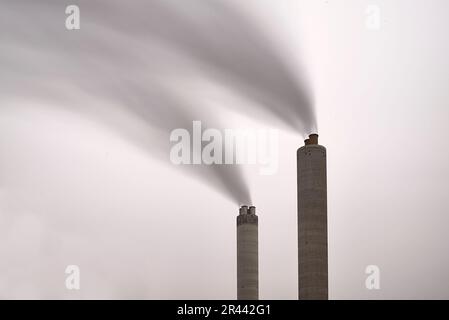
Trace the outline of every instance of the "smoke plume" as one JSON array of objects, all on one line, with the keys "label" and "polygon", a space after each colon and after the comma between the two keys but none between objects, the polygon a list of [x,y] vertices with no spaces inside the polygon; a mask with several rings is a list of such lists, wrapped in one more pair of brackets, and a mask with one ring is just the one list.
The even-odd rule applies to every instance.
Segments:
[{"label": "smoke plume", "polygon": [[[219,128],[222,124],[209,113],[193,108],[186,98],[179,99],[177,93],[184,79],[202,78],[219,83],[235,94],[245,98],[258,109],[232,107],[240,112],[275,117],[298,132],[309,133],[317,128],[309,90],[301,77],[292,73],[275,48],[257,27],[234,8],[220,1],[199,1],[152,0],[123,2],[116,0],[82,0],[69,2],[48,0],[23,0],[11,1],[1,0],[0,29],[2,40],[0,47],[0,83],[2,100],[20,99],[47,101],[66,107],[78,108],[80,112],[116,127],[133,139],[138,139],[132,128],[111,117],[108,111],[96,106],[95,101],[102,101],[140,117],[147,123],[150,134],[140,141],[156,156],[168,156],[166,145],[170,131],[176,128],[189,128],[193,120],[202,120]],[[217,165],[189,168],[195,175],[227,194],[237,203],[250,203],[250,195],[239,166]],[[65,7],[70,4],[77,4],[81,12],[81,30],[69,31],[65,29]],[[157,144],[159,151],[153,150]]]}]

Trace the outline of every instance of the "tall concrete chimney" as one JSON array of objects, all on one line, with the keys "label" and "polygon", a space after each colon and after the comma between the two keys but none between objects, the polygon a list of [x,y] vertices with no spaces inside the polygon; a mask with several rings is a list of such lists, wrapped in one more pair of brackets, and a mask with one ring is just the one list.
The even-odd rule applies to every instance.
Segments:
[{"label": "tall concrete chimney", "polygon": [[258,287],[258,217],[256,214],[256,208],[252,205],[248,210],[248,206],[242,206],[237,217],[237,300],[258,300],[259,296]]},{"label": "tall concrete chimney", "polygon": [[326,148],[318,144],[318,134],[311,134],[305,141],[305,145],[297,150],[297,185],[298,207],[298,289],[299,299],[328,300],[328,253],[327,230],[327,192],[326,169]]}]

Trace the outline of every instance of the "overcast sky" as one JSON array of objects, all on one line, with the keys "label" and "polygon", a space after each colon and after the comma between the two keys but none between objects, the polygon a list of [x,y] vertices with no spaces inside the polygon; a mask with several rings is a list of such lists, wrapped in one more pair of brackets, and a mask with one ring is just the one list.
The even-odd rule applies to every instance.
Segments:
[{"label": "overcast sky", "polygon": [[[447,182],[449,178],[449,65],[448,58],[449,3],[445,0],[418,1],[356,0],[252,0],[244,1],[222,0],[244,20],[250,18],[251,33],[236,16],[213,15],[199,0],[172,1],[195,27],[187,39],[175,36],[186,25],[149,9],[140,1],[112,1],[0,0],[0,298],[75,298],[228,299],[236,298],[236,221],[238,196],[248,191],[259,216],[259,241],[260,299],[297,299],[296,153],[307,130],[313,130],[315,115],[321,142],[328,152],[329,298],[386,299],[449,298],[449,211]],[[167,145],[171,130],[188,124],[192,117],[220,127],[279,130],[279,171],[273,175],[260,175],[257,166],[249,165],[227,175],[217,171],[185,172],[168,161]],[[81,30],[65,30],[65,6],[76,3],[81,9]],[[71,292],[65,288],[66,265],[78,265],[81,270],[81,290]],[[380,267],[380,290],[367,290],[365,269],[369,264]]]}]

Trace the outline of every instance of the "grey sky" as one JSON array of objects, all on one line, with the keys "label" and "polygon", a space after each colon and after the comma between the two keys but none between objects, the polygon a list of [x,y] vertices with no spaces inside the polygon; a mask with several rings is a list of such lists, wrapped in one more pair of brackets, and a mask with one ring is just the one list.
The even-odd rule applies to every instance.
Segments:
[{"label": "grey sky", "polygon": [[[111,30],[91,19],[102,12],[103,1],[29,1],[0,0],[0,298],[235,298],[236,274],[235,247],[235,219],[239,206],[221,189],[182,173],[156,155],[156,144],[169,141],[165,130],[157,130],[158,120],[149,121],[132,102],[138,92],[150,103],[161,89],[196,106],[192,112],[230,127],[272,127],[280,129],[279,174],[261,177],[253,166],[246,167],[242,175],[258,208],[260,232],[260,297],[264,299],[296,299],[297,287],[295,150],[302,145],[302,129],[292,130],[286,114],[259,111],[261,102],[279,101],[288,111],[296,97],[289,76],[295,77],[315,103],[320,141],[328,151],[329,264],[330,298],[449,298],[449,256],[448,215],[449,145],[448,110],[449,48],[447,39],[449,4],[444,0],[422,1],[286,0],[281,3],[267,0],[231,1],[243,15],[250,14],[266,38],[272,40],[281,64],[263,65],[272,58],[251,51],[246,54],[260,56],[237,76],[241,61],[225,72],[230,60],[218,59],[223,69],[208,65],[201,49],[195,60],[180,48],[174,51],[156,41],[141,42],[146,33],[134,34],[136,21],[126,14],[138,11],[132,1],[121,2],[124,14]],[[65,5],[79,3],[81,11],[81,31],[65,31]],[[71,263],[81,266],[81,291],[66,291],[64,268]],[[371,292],[364,287],[366,265],[379,265],[381,272],[381,290]],[[379,5],[381,22],[379,30],[369,30],[365,25],[367,5]],[[253,75],[273,75],[253,85],[248,79]],[[159,100],[151,105],[158,109],[167,105]],[[198,17],[208,16],[198,6]],[[270,92],[264,90],[284,79]],[[79,48],[82,43],[96,44]]]}]

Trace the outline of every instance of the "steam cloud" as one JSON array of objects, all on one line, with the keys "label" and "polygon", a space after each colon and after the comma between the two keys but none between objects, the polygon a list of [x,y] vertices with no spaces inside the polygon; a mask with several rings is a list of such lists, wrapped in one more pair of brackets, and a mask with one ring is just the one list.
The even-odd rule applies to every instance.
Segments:
[{"label": "steam cloud", "polygon": [[[238,109],[239,113],[263,111],[261,115],[276,117],[289,127],[304,134],[316,130],[316,122],[310,93],[303,79],[293,74],[267,38],[245,17],[230,6],[220,1],[191,0],[187,1],[163,0],[132,1],[126,3],[116,0],[101,1],[85,0],[67,2],[50,0],[1,0],[0,28],[2,35],[0,46],[0,83],[2,100],[22,98],[56,102],[67,107],[77,106],[82,112],[114,126],[151,150],[152,155],[168,157],[167,144],[169,133],[175,128],[189,128],[193,120],[205,120],[216,127],[221,124],[210,114],[191,107],[186,97],[178,98],[178,88],[183,79],[204,78],[223,84],[226,88],[252,102],[257,109]],[[238,165],[217,165],[213,166],[190,166],[189,170],[239,203],[251,203],[250,193]],[[94,105],[101,100],[143,118],[153,134],[145,137],[137,135],[133,127],[110,117],[109,112]],[[69,31],[65,29],[65,6],[75,4],[81,8],[81,30]]]}]

